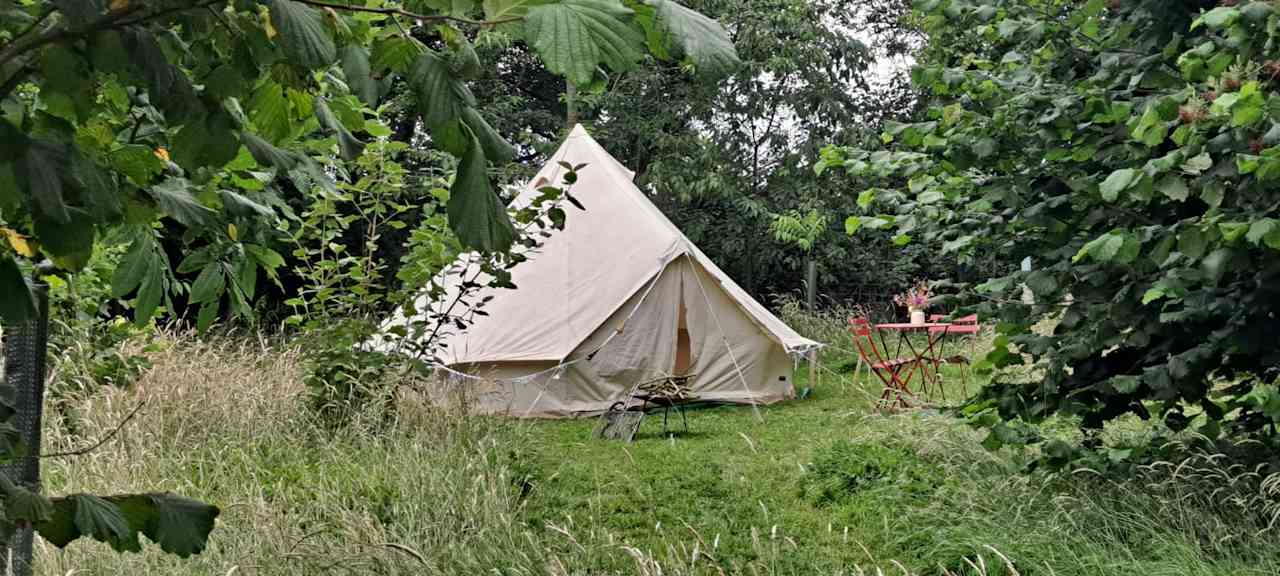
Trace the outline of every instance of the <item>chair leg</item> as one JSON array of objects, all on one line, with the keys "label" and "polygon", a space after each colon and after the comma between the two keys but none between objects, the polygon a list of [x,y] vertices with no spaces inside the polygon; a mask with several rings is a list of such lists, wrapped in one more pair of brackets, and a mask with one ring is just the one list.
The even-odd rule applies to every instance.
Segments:
[{"label": "chair leg", "polygon": [[679,409],[682,420],[685,434],[689,432],[687,422],[686,411],[684,408],[680,408]]},{"label": "chair leg", "polygon": [[894,390],[890,384],[886,384],[878,402],[878,410],[883,412],[892,408],[894,402],[891,399]]}]

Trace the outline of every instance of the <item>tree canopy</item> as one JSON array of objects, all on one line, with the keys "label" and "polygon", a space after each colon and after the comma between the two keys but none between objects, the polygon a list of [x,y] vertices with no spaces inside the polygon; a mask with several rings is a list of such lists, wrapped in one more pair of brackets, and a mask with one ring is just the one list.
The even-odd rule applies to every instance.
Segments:
[{"label": "tree canopy", "polygon": [[[848,218],[849,231],[890,227],[903,238],[964,260],[992,252],[1013,263],[1029,257],[1032,270],[1010,273],[971,288],[982,312],[998,324],[999,337],[984,366],[1001,370],[968,410],[992,430],[989,445],[1036,440],[1016,423],[1036,423],[1058,414],[1078,417],[1089,443],[1106,423],[1127,414],[1159,419],[1173,432],[1193,427],[1208,437],[1260,433],[1272,438],[1280,412],[1280,354],[1276,348],[1280,236],[1276,183],[1280,171],[1279,14],[1273,1],[927,0],[916,5],[929,39],[911,79],[929,100],[921,121],[886,125],[880,147],[830,147],[823,152],[819,170],[837,168],[869,178],[906,177],[905,186],[863,189],[863,213]],[[1050,459],[1067,460],[1072,448],[1057,441],[1046,450]],[[1035,295],[1031,305],[1019,298],[1023,284]]]},{"label": "tree canopy", "polygon": [[829,192],[831,177],[815,178],[809,169],[822,143],[854,143],[875,135],[884,119],[901,118],[916,102],[905,74],[882,74],[883,63],[903,59],[918,39],[906,0],[849,1],[705,0],[690,4],[724,23],[743,63],[724,83],[698,83],[676,63],[646,67],[615,78],[606,90],[587,101],[584,113],[605,145],[637,173],[636,180],[673,221],[752,293],[762,297],[799,288],[806,258],[816,259],[824,293],[845,298],[856,285],[882,280],[866,272],[891,268],[905,279],[918,272],[919,261],[901,258],[886,239],[848,239],[832,233],[838,225],[814,228],[820,239],[809,253],[774,237],[774,224],[812,215],[810,222],[836,223],[854,206],[851,199]]},{"label": "tree canopy", "polygon": [[[364,186],[397,191],[405,184],[383,157],[406,146],[382,146],[397,134],[380,116],[393,110],[402,117],[397,129],[426,132],[411,143],[449,153],[457,163],[446,190],[429,190],[447,204],[447,225],[462,247],[503,260],[523,234],[496,191],[493,169],[513,160],[516,149],[488,123],[468,82],[482,75],[476,44],[517,50],[552,73],[586,87],[603,75],[634,69],[648,55],[680,63],[709,78],[729,72],[739,63],[726,31],[714,21],[671,0],[440,1],[203,0],[51,0],[0,3],[0,234],[6,238],[0,246],[0,319],[10,326],[31,318],[37,306],[32,283],[37,274],[71,274],[84,268],[105,238],[129,245],[111,280],[112,296],[131,299],[135,320],[144,324],[162,305],[172,312],[174,295],[200,306],[198,323],[205,327],[223,310],[249,317],[259,275],[275,281],[285,258],[273,248],[299,218],[292,207],[326,194],[331,202],[316,202],[306,211],[310,222],[343,221],[325,207],[352,201],[351,190]],[[185,556],[203,549],[218,508],[167,494],[49,498],[5,482],[2,532],[26,521],[57,546],[87,535],[121,550],[139,550],[139,532],[167,551]],[[5,422],[3,458],[18,451],[13,427]],[[182,246],[173,262],[165,245],[176,240]],[[6,403],[0,411],[6,421],[14,411]]]}]

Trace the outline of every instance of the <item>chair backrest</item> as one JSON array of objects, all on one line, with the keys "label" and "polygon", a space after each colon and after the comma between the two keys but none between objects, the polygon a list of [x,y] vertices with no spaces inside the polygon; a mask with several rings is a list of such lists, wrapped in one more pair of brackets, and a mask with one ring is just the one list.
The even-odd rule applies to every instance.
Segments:
[{"label": "chair backrest", "polygon": [[[953,319],[950,322],[950,326],[930,328],[928,330],[931,334],[935,334],[945,332],[949,334],[975,334],[980,331],[980,327],[978,323],[978,318],[976,314],[973,314]],[[946,322],[947,316],[940,314],[934,314],[929,316],[929,322]]]},{"label": "chair backrest", "polygon": [[854,342],[860,356],[865,363],[873,365],[884,361],[884,356],[876,344],[874,336],[875,328],[865,316],[849,318],[850,328]]}]

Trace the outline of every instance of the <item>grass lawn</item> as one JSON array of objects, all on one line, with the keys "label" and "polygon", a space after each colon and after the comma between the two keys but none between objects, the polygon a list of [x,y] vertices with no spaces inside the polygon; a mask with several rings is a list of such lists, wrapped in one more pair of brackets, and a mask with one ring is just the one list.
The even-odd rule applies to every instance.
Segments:
[{"label": "grass lawn", "polygon": [[808,399],[760,408],[760,422],[750,407],[718,407],[689,413],[690,432],[663,437],[660,416],[647,418],[634,443],[590,439],[595,420],[533,421],[473,417],[411,403],[401,406],[393,423],[376,418],[336,431],[321,430],[309,414],[297,350],[280,350],[246,342],[176,342],[151,355],[155,366],[129,389],[105,388],[62,400],[46,414],[45,450],[69,450],[106,435],[141,401],[144,413],[102,448],[80,458],[45,461],[45,489],[52,494],[168,490],[215,503],[223,510],[205,552],[182,560],[148,546],[141,554],[116,554],[99,542],[77,541],[65,550],[37,544],[38,575],[192,574],[209,576],[347,574],[640,575],[821,574],[1270,575],[1280,573],[1280,540],[1266,523],[1278,494],[1240,471],[1203,460],[1173,471],[1161,467],[1132,480],[1108,480],[1089,473],[1028,474],[1022,469],[1032,454],[1007,448],[989,453],[978,444],[983,434],[946,415],[924,409],[883,416],[871,408],[876,386],[841,384],[827,376]]},{"label": "grass lawn", "polygon": [[[1041,574],[1275,574],[1280,565],[1274,552],[1243,555],[1228,547],[1205,546],[1203,534],[1164,518],[1197,513],[1162,503],[1161,497],[1089,477],[1027,475],[1022,472],[1032,454],[1006,449],[994,454],[979,447],[982,434],[933,409],[912,410],[890,415],[876,414],[869,399],[878,386],[837,384],[828,375],[808,399],[760,408],[758,419],[750,407],[721,407],[690,412],[688,434],[673,420],[674,434],[663,436],[660,414],[646,418],[634,443],[590,439],[594,420],[544,422],[530,425],[532,493],[526,500],[525,521],[571,534],[586,527],[609,532],[622,543],[696,573],[834,574],[860,569],[921,573],[1012,573]],[[589,570],[624,570],[630,559],[604,555]]]},{"label": "grass lawn", "polygon": [[[758,419],[750,407],[723,407],[690,411],[688,433],[683,432],[678,418],[671,424],[676,433],[663,437],[660,415],[647,416],[635,441],[629,444],[589,439],[594,420],[539,423],[531,427],[530,445],[536,450],[534,487],[527,511],[529,523],[601,526],[649,552],[692,559],[694,549],[733,568],[760,561],[781,572],[830,571],[879,559],[870,550],[900,539],[891,508],[868,504],[879,510],[814,505],[799,482],[813,466],[814,453],[883,418],[867,414],[866,402],[835,389],[819,389],[807,400],[760,408]],[[910,420],[941,420],[938,416],[910,415]]]}]

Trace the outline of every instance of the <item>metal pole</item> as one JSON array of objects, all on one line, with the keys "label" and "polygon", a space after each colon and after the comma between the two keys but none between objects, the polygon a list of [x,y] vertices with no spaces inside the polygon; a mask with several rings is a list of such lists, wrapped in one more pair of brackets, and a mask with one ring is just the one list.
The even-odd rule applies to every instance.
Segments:
[{"label": "metal pole", "polygon": [[[5,369],[4,376],[14,411],[12,421],[19,434],[25,451],[22,457],[0,466],[0,471],[14,483],[39,492],[39,455],[41,451],[41,428],[45,378],[45,364],[48,333],[48,285],[38,281],[33,286],[37,301],[37,315],[20,325],[6,327],[4,338]],[[29,524],[17,528],[8,542],[3,543],[2,558],[11,576],[28,576],[32,575],[33,529]]]},{"label": "metal pole", "polygon": [[807,306],[812,313],[816,307],[817,281],[817,275],[816,262],[811,253],[806,253],[806,294]]}]

